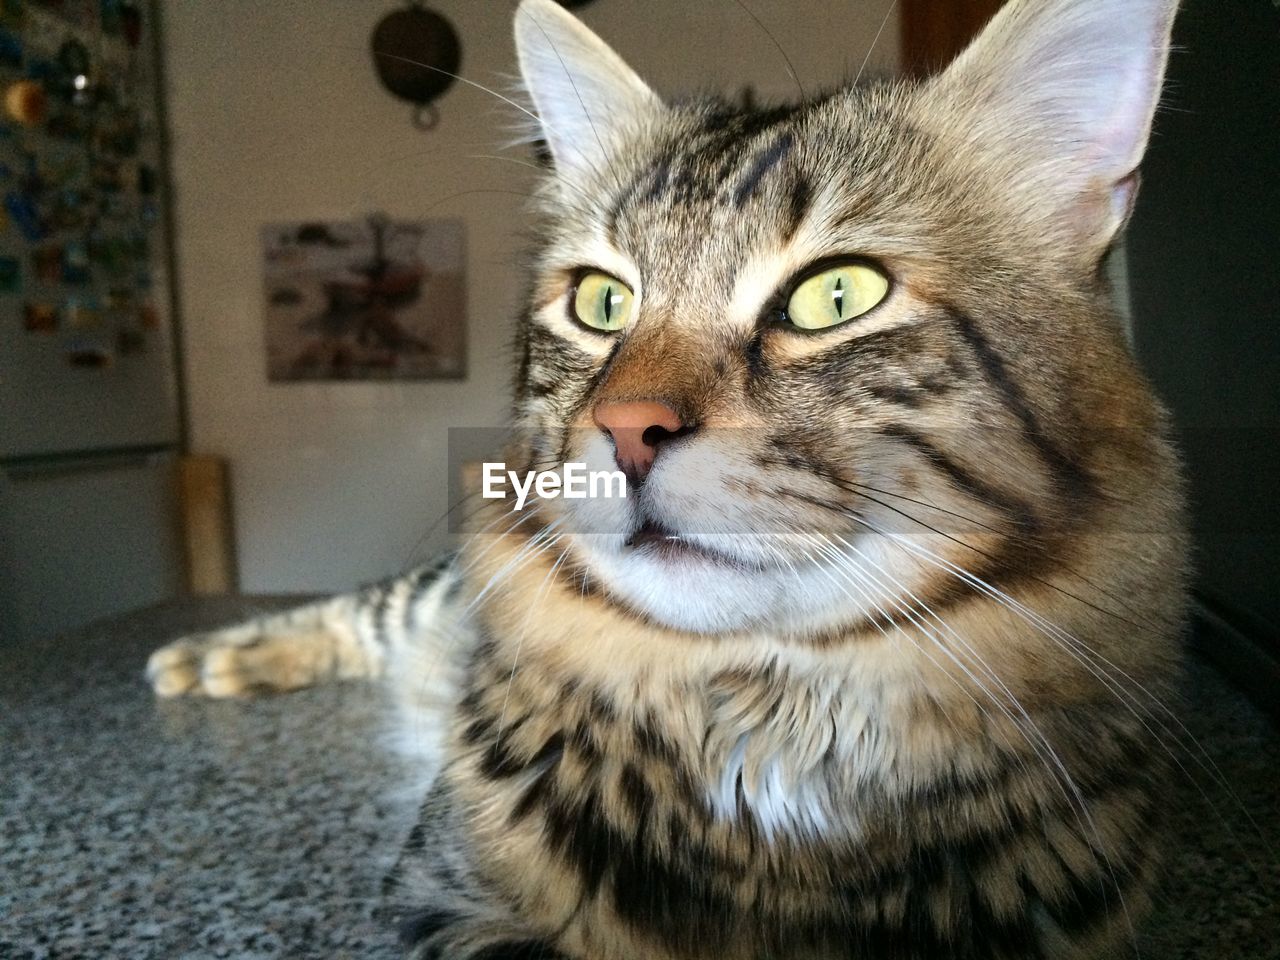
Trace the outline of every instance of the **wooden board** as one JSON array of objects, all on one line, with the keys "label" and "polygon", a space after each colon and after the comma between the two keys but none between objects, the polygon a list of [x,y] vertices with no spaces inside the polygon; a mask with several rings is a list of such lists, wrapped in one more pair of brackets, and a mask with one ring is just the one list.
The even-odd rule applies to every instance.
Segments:
[{"label": "wooden board", "polygon": [[179,465],[179,488],[185,546],[187,583],[191,593],[195,595],[223,594],[233,592],[236,586],[229,506],[227,465],[220,457],[189,455],[182,458]]}]

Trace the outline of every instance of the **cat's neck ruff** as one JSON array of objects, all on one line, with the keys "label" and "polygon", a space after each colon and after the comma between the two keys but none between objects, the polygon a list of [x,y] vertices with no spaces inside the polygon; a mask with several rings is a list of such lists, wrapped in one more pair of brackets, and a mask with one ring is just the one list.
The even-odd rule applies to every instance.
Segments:
[{"label": "cat's neck ruff", "polygon": [[[475,538],[461,556],[482,656],[494,661],[525,711],[541,710],[540,721],[552,727],[572,712],[567,699],[596,697],[608,703],[621,725],[662,719],[663,734],[700,781],[698,785],[715,817],[730,821],[749,814],[764,837],[855,835],[859,829],[858,810],[868,803],[885,804],[941,781],[986,776],[1014,755],[1035,762],[1038,746],[1027,710],[1037,708],[1037,692],[1013,671],[998,683],[959,657],[934,647],[907,623],[889,631],[866,624],[814,644],[765,630],[715,636],[677,631],[653,622],[564,574],[563,554],[553,548],[538,552],[529,534]],[[987,604],[984,627],[995,626]]]}]

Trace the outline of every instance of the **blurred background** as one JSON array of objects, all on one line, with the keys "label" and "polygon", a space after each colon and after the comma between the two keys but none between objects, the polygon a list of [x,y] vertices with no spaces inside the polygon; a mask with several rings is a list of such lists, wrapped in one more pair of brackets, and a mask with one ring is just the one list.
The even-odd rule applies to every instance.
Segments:
[{"label": "blurred background", "polygon": [[[165,0],[0,1],[0,76],[6,88],[0,143],[5,219],[0,225],[0,643],[39,642],[98,618],[191,594],[335,592],[400,570],[436,550],[447,534],[449,428],[501,426],[507,409],[510,341],[523,280],[517,266],[531,175],[526,151],[501,149],[513,137],[511,3],[434,0],[427,6],[354,0]],[[1168,90],[1143,175],[1139,205],[1115,271],[1138,357],[1176,413],[1191,474],[1199,552],[1201,623],[1215,630],[1212,648],[1245,680],[1274,697],[1280,512],[1276,510],[1280,272],[1274,261],[1280,229],[1280,9],[1270,0],[1188,0],[1177,26]],[[954,55],[1000,5],[994,0],[596,0],[569,4],[661,92],[717,88],[777,101],[856,77],[929,73]],[[429,297],[451,276],[465,305],[447,358],[409,368],[403,357],[417,348],[404,298]],[[293,367],[269,364],[267,311],[309,319]],[[396,53],[401,42],[440,70],[383,77],[371,47]],[[451,239],[435,254],[421,244],[422,230]],[[267,281],[295,270],[312,285]],[[353,359],[338,337],[368,349]]]}]

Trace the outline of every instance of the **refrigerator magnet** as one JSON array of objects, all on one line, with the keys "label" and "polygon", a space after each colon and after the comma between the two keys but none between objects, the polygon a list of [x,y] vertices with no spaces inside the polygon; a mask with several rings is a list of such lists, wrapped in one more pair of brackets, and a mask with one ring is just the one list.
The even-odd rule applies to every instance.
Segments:
[{"label": "refrigerator magnet", "polygon": [[33,333],[52,333],[57,330],[59,317],[57,308],[52,304],[40,302],[27,302],[24,306],[24,330]]},{"label": "refrigerator magnet", "polygon": [[139,322],[144,328],[151,329],[158,329],[160,326],[160,312],[152,302],[148,301],[140,305],[138,309],[138,318]]},{"label": "refrigerator magnet", "polygon": [[42,240],[46,234],[40,214],[31,197],[17,190],[10,190],[5,194],[4,203],[5,209],[28,243]]},{"label": "refrigerator magnet", "polygon": [[[89,72],[91,61],[89,50],[83,43],[74,37],[64,42],[59,49],[57,57],[58,62],[65,74],[73,78],[85,75]],[[77,89],[83,89],[84,85],[78,84]]]},{"label": "refrigerator magnet", "polygon": [[48,284],[58,284],[62,278],[63,249],[61,245],[54,244],[36,248],[31,255],[34,274],[40,282]]},{"label": "refrigerator magnet", "polygon": [[112,122],[101,127],[97,130],[98,148],[104,152],[111,153],[123,158],[136,157],[139,151],[141,129],[135,113],[123,111],[116,115]]},{"label": "refrigerator magnet", "polygon": [[27,0],[0,0],[0,23],[11,28],[20,30],[27,25]]},{"label": "refrigerator magnet", "polygon": [[62,312],[64,321],[70,329],[89,330],[99,328],[102,322],[102,314],[96,301],[79,299],[72,297],[63,302]]},{"label": "refrigerator magnet", "polygon": [[131,218],[133,214],[133,205],[130,197],[124,194],[102,194],[99,203],[99,212],[105,218],[116,221],[124,221]]},{"label": "refrigerator magnet", "polygon": [[61,276],[63,283],[71,285],[82,285],[88,283],[90,279],[90,262],[87,247],[82,241],[71,241],[64,246],[61,268]]},{"label": "refrigerator magnet", "polygon": [[43,123],[47,114],[48,98],[42,85],[35,80],[24,79],[13,82],[6,88],[4,96],[4,107],[6,115],[12,120],[27,127],[35,127]]},{"label": "refrigerator magnet", "polygon": [[11,293],[20,291],[22,286],[22,279],[21,262],[19,258],[10,256],[0,256],[0,292]]},{"label": "refrigerator magnet", "polygon": [[116,277],[124,276],[129,270],[131,263],[129,251],[125,242],[117,237],[96,237],[89,244],[89,254],[91,261],[101,267],[109,276]]},{"label": "refrigerator magnet", "polygon": [[93,340],[77,338],[68,342],[66,346],[66,357],[69,364],[74,367],[90,369],[100,369],[109,368],[114,362],[115,357],[113,351],[103,343]]}]

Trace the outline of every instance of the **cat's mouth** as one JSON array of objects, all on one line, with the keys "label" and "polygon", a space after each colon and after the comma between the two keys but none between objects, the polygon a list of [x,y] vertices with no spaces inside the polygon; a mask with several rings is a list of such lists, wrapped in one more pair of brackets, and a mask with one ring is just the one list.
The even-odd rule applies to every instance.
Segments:
[{"label": "cat's mouth", "polygon": [[701,554],[705,552],[686,538],[657,521],[646,520],[625,539],[624,546],[629,549],[650,551],[665,555],[674,556],[689,554]]},{"label": "cat's mouth", "polygon": [[652,519],[647,519],[624,540],[624,548],[664,560],[676,562],[700,561],[738,567],[755,566],[739,557],[711,548]]}]

